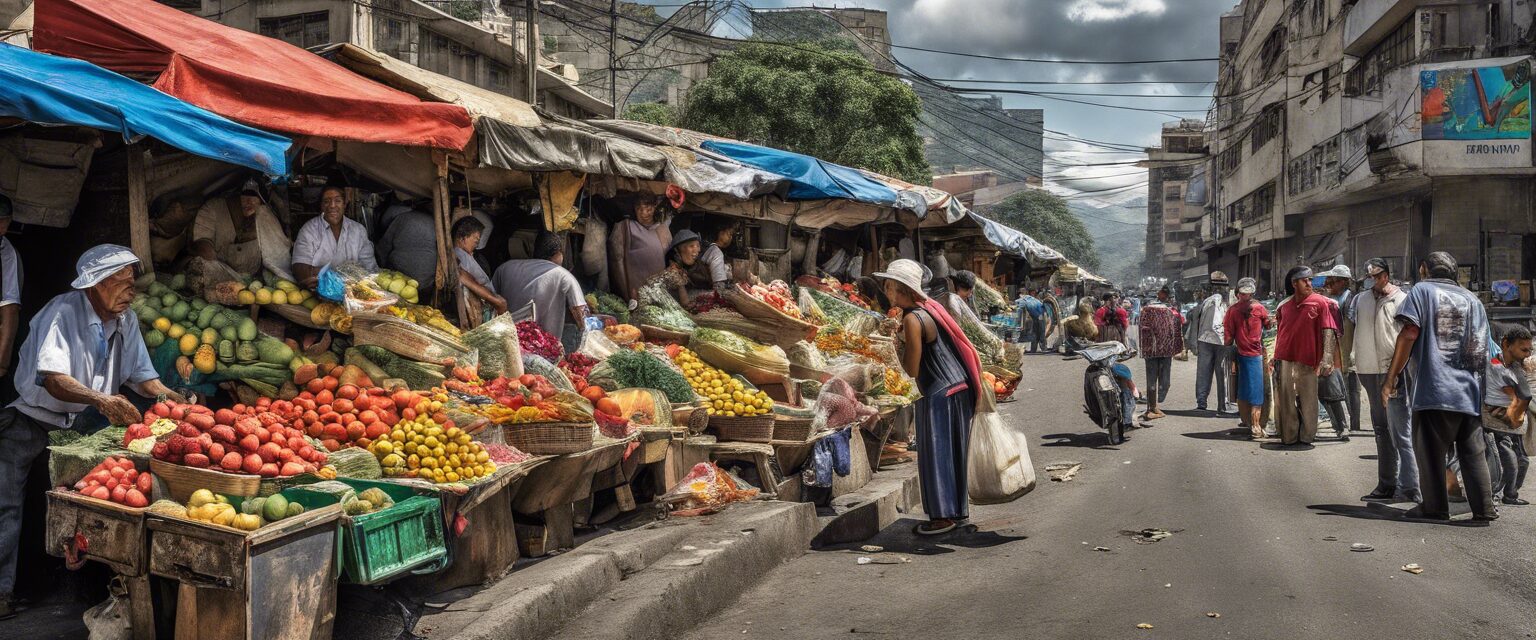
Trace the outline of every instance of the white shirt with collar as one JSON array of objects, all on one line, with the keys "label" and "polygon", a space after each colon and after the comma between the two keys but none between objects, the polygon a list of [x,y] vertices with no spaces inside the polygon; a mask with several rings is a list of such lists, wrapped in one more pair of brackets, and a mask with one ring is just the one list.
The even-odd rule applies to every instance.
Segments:
[{"label": "white shirt with collar", "polygon": [[1210,296],[1202,302],[1201,307],[1197,339],[1201,342],[1217,345],[1224,345],[1224,319],[1229,303],[1227,295],[1223,293],[1217,293]]},{"label": "white shirt with collar", "polygon": [[343,217],[340,237],[336,237],[322,215],[314,218],[304,224],[298,233],[293,248],[292,263],[309,265],[315,267],[332,266],[349,262],[355,262],[371,272],[379,271],[373,246],[368,239],[365,227],[357,221]]},{"label": "white shirt with collar", "polygon": [[19,305],[21,300],[21,283],[23,279],[22,265],[14,248],[7,238],[0,236],[0,307],[11,305]]},{"label": "white shirt with collar", "polygon": [[92,307],[84,291],[73,291],[54,297],[30,322],[30,334],[21,346],[13,381],[20,398],[10,405],[28,416],[53,427],[68,428],[77,414],[86,409],[87,405],[64,402],[52,396],[42,385],[43,377],[55,373],[68,375],[86,387],[101,393],[116,394],[125,383],[138,384],[158,378],[139,329],[137,316],[131,309],[114,319],[103,321]]}]

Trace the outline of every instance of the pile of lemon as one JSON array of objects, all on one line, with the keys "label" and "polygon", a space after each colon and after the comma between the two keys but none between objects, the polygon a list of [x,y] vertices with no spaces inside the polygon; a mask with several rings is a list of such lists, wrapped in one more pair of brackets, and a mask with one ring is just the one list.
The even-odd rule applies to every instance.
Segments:
[{"label": "pile of lemon", "polygon": [[678,353],[674,360],[696,393],[707,398],[706,410],[708,415],[719,415],[727,417],[749,417],[771,413],[773,400],[764,392],[747,388],[743,382],[704,362],[691,350],[683,348]]},{"label": "pile of lemon", "polygon": [[425,414],[409,420],[402,420],[394,426],[390,434],[371,443],[367,449],[379,459],[385,477],[414,477],[438,483],[467,482],[490,476],[496,468],[488,453],[464,431],[450,424],[445,428]]}]

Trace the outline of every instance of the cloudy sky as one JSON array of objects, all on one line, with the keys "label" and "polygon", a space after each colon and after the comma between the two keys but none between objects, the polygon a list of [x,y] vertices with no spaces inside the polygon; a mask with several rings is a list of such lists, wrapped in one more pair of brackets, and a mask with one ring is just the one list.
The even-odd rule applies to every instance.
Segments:
[{"label": "cloudy sky", "polygon": [[[1138,60],[1215,57],[1218,52],[1217,31],[1219,14],[1231,9],[1236,0],[837,0],[819,0],[817,6],[860,7],[889,11],[890,36],[894,45],[994,56],[1062,60]],[[1008,108],[1045,108],[1047,129],[1098,141],[1147,146],[1156,145],[1161,124],[1183,116],[1203,119],[1210,102],[1208,97],[1214,86],[1205,84],[1039,85],[952,85],[999,89],[1088,93],[1130,93],[1172,97],[1056,96],[1060,98],[1166,111],[1162,114],[1075,104],[1038,96],[998,94]],[[1213,81],[1217,66],[1212,62],[1124,65],[1047,64],[992,60],[897,49],[894,57],[930,78],[1073,82],[1098,81]],[[1112,162],[1136,157],[1109,153],[1103,148],[1047,139],[1047,178],[1079,178],[1061,185],[1087,190],[1136,184],[1146,178],[1131,166],[1069,167],[1075,164]],[[759,8],[810,5],[809,0],[752,0],[747,4]],[[655,4],[677,4],[677,0],[656,0]]]}]

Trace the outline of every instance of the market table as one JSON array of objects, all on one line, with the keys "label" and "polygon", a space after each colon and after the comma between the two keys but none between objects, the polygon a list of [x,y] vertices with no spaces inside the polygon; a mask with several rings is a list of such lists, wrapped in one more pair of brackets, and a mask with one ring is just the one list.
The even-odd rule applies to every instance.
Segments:
[{"label": "market table", "polygon": [[515,524],[516,541],[523,552],[533,557],[546,555],[549,551],[574,546],[574,511],[571,503],[591,495],[595,474],[621,464],[632,445],[638,446],[634,434],[622,440],[602,439],[602,443],[586,451],[558,456],[539,467],[524,480],[512,500],[511,511],[533,518],[542,518],[543,525]]},{"label": "market table", "polygon": [[528,475],[557,457],[539,456],[520,463],[502,465],[487,479],[472,485],[440,485],[414,480],[394,480],[403,485],[435,492],[442,500],[446,531],[448,535],[448,566],[438,571],[404,578],[408,587],[427,593],[435,593],[465,586],[482,584],[503,574],[519,557],[515,538],[505,534],[513,529],[511,502]]},{"label": "market table", "polygon": [[148,530],[145,523],[145,509],[129,507],[108,501],[91,498],[70,491],[54,489],[47,492],[46,550],[51,555],[66,558],[68,565],[76,568],[87,559],[104,563],[120,576],[128,592],[130,626],[135,640],[155,638],[154,614],[148,569]]}]

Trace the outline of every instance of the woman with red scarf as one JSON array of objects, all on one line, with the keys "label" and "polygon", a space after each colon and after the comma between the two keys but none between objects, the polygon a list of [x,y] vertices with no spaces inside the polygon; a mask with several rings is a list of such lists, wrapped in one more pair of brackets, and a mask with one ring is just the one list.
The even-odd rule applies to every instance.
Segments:
[{"label": "woman with red scarf", "polygon": [[1099,341],[1108,342],[1112,341],[1126,344],[1126,337],[1129,324],[1129,312],[1121,306],[1118,295],[1114,293],[1105,293],[1104,298],[1105,304],[1095,312],[1095,322],[1099,329]]},{"label": "woman with red scarf", "polygon": [[967,462],[971,422],[983,390],[979,359],[973,346],[963,333],[958,324],[942,306],[922,293],[926,268],[911,260],[899,259],[890,263],[886,271],[872,274],[883,282],[885,295],[902,314],[898,340],[901,346],[903,367],[916,381],[922,396],[915,404],[918,447],[918,465],[923,504],[929,520],[917,526],[915,532],[920,535],[939,535],[950,531],[968,518],[968,495]]}]

